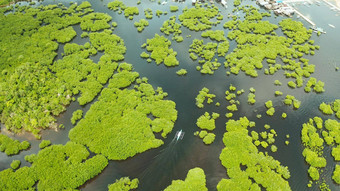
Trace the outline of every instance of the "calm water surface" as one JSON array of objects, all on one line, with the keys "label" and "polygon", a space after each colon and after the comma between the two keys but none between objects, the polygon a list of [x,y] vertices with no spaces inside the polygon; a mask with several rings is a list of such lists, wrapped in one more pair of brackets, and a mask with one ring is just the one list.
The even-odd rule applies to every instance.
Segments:
[{"label": "calm water surface", "polygon": [[[224,97],[224,93],[231,83],[239,89],[244,89],[245,93],[237,98],[241,104],[238,111],[234,115],[234,120],[245,115],[251,120],[256,122],[256,132],[264,131],[264,124],[269,124],[278,134],[275,144],[279,149],[275,154],[267,150],[271,156],[280,161],[282,165],[288,166],[291,174],[289,181],[292,190],[317,190],[316,185],[310,189],[306,187],[309,180],[307,174],[308,166],[304,161],[302,154],[303,147],[300,140],[300,132],[303,123],[307,122],[310,117],[319,116],[326,118],[317,109],[320,103],[332,101],[340,97],[340,87],[338,83],[340,79],[340,73],[335,71],[335,66],[340,66],[340,38],[340,17],[322,2],[320,6],[314,5],[295,5],[297,9],[311,19],[320,27],[325,29],[328,33],[319,37],[314,33],[312,39],[322,48],[313,56],[307,56],[311,64],[317,65],[313,76],[325,82],[326,92],[321,94],[309,93],[304,93],[303,88],[297,89],[290,89],[286,84],[290,79],[285,78],[282,70],[273,75],[264,75],[264,70],[259,71],[259,77],[252,78],[243,74],[226,76],[226,69],[222,66],[212,75],[201,75],[196,69],[198,63],[191,60],[188,55],[188,49],[194,38],[201,38],[200,33],[192,32],[182,26],[184,41],[180,43],[173,42],[171,48],[178,52],[177,57],[181,65],[174,68],[167,68],[163,65],[149,64],[138,55],[145,50],[140,47],[148,38],[152,38],[155,33],[162,34],[159,30],[165,20],[174,15],[178,15],[182,12],[171,13],[167,5],[178,5],[180,9],[186,6],[191,7],[191,0],[183,4],[171,2],[164,6],[147,0],[143,0],[138,6],[140,14],[131,21],[115,12],[108,10],[105,5],[110,1],[90,1],[96,12],[104,12],[110,14],[119,25],[113,32],[124,39],[127,50],[125,57],[125,61],[132,64],[141,77],[147,77],[154,87],[160,86],[169,94],[168,98],[176,102],[178,113],[178,119],[172,133],[164,140],[165,144],[159,148],[151,150],[124,161],[111,161],[102,173],[82,186],[80,190],[107,190],[107,185],[124,176],[139,178],[140,182],[139,190],[163,190],[175,179],[184,179],[188,171],[195,167],[201,167],[206,173],[208,190],[216,190],[217,183],[223,178],[227,178],[226,171],[220,162],[219,155],[224,146],[222,141],[226,120],[225,116],[227,104]],[[63,114],[58,117],[58,123],[65,124],[65,129],[43,131],[42,138],[50,140],[54,144],[65,144],[68,140],[68,131],[73,127],[70,121],[73,111],[80,109],[87,111],[91,105],[81,106],[74,101]],[[200,139],[192,135],[199,130],[195,124],[198,117],[205,112],[218,112],[221,116],[216,121],[216,129],[212,132],[216,134],[215,142],[207,147]],[[5,131],[2,125],[2,132],[20,140],[29,140],[32,145],[32,149],[8,158],[4,153],[0,153],[0,170],[8,168],[12,160],[17,159],[21,160],[22,165],[30,165],[22,159],[28,154],[37,153],[39,141],[29,134],[17,135],[12,135]],[[169,14],[158,17],[154,16],[142,33],[138,33],[133,23],[144,17],[143,9],[151,8],[155,14],[156,9],[167,11]],[[205,104],[204,109],[198,109],[195,105],[195,97],[204,86],[217,96],[213,103],[220,102],[221,106],[217,107],[213,104],[209,105]],[[340,190],[339,186],[333,183],[331,176],[334,169],[335,163],[330,154],[331,149],[326,147],[325,152],[328,164],[324,171],[321,175],[332,190]],[[283,96],[275,97],[273,93],[277,90],[283,91],[284,95],[289,94],[293,95],[303,103],[298,111],[282,104]],[[221,26],[228,20],[227,16],[233,8],[230,1],[228,10],[218,5],[225,17],[221,24],[212,28],[214,30],[224,30],[226,34],[228,31]],[[276,111],[273,117],[268,117],[265,113],[264,101],[272,100]],[[250,107],[247,103],[247,95],[250,87],[254,87],[256,91],[256,104]],[[83,45],[88,39],[80,39],[81,30],[78,26],[74,26],[79,35],[72,41]],[[185,133],[184,139],[177,141],[173,141],[176,131],[183,129]],[[187,69],[188,75],[181,77],[176,75],[176,71],[182,68]],[[277,23],[285,17],[276,17],[266,18],[273,23]],[[63,3],[68,6],[67,1],[45,1],[44,4]],[[283,86],[274,86],[273,82],[277,79],[282,82]],[[281,119],[281,112],[285,112],[289,115],[286,120]],[[136,1],[126,1],[127,6],[136,6]],[[284,143],[286,134],[290,135],[288,147]],[[231,42],[230,52],[235,47],[235,43]],[[256,5],[253,1],[245,1],[244,3]],[[263,114],[261,119],[256,118],[256,114]],[[327,24],[333,24],[337,28],[332,28]],[[224,63],[224,58],[219,58],[220,62]],[[301,20],[308,28],[308,23]],[[99,56],[92,58],[97,61]],[[184,38],[190,34],[191,38]],[[295,15],[293,19],[299,20]],[[59,51],[63,50],[61,45]],[[268,66],[264,63],[264,68]]]}]

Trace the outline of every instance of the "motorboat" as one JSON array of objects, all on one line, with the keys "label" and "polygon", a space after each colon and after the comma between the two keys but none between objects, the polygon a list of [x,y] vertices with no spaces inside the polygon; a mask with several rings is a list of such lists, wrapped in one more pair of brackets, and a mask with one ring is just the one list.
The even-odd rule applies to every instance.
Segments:
[{"label": "motorboat", "polygon": [[176,139],[177,142],[180,138],[182,140],[185,133],[181,130],[179,131],[177,131],[175,136],[174,139]]},{"label": "motorboat", "polygon": [[330,27],[335,28],[335,26],[331,24],[328,24]]},{"label": "motorboat", "polygon": [[314,31],[312,32],[319,33],[320,32],[321,33],[326,34],[326,31],[323,31],[325,30],[319,27],[314,26],[310,26],[310,30],[311,29]]}]

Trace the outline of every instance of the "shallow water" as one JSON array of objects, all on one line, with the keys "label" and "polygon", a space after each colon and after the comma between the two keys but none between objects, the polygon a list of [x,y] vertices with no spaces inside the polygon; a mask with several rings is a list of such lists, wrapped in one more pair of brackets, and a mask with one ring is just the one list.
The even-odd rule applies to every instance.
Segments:
[{"label": "shallow water", "polygon": [[[299,11],[307,15],[319,26],[325,29],[328,33],[319,37],[314,33],[312,37],[316,44],[321,46],[314,56],[307,57],[311,63],[316,65],[314,77],[325,82],[326,92],[321,94],[309,93],[304,93],[303,88],[291,89],[285,84],[290,80],[284,77],[283,72],[279,71],[273,75],[264,75],[264,69],[260,70],[258,78],[252,78],[241,72],[237,75],[226,76],[226,69],[222,66],[212,75],[203,75],[196,71],[197,62],[193,62],[188,55],[188,49],[194,38],[200,38],[200,33],[190,31],[182,26],[184,41],[180,43],[173,42],[171,48],[178,52],[177,58],[180,62],[180,66],[168,68],[163,65],[158,66],[153,62],[149,64],[138,55],[145,50],[140,47],[148,38],[152,38],[155,33],[162,34],[159,30],[165,20],[174,15],[178,15],[182,12],[171,13],[167,6],[172,4],[180,7],[191,6],[190,0],[183,4],[170,2],[165,6],[147,0],[143,0],[141,5],[138,5],[140,13],[132,22],[123,16],[104,7],[109,1],[90,1],[96,12],[105,12],[111,15],[118,26],[113,32],[123,39],[127,48],[124,61],[132,64],[141,77],[147,77],[154,87],[160,86],[169,94],[168,98],[176,102],[178,113],[178,118],[172,133],[164,140],[165,144],[159,148],[151,150],[124,161],[111,161],[102,173],[82,186],[80,190],[107,190],[107,185],[124,176],[129,176],[140,180],[139,190],[163,190],[175,179],[184,179],[191,168],[200,167],[206,172],[208,190],[216,190],[217,183],[223,178],[227,178],[226,171],[219,161],[219,154],[224,146],[222,140],[227,119],[223,116],[227,113],[224,93],[231,83],[239,90],[244,89],[245,93],[237,98],[241,104],[238,111],[234,113],[234,119],[245,116],[256,123],[255,131],[264,131],[264,124],[269,124],[277,133],[275,144],[279,149],[275,154],[267,150],[269,154],[289,168],[291,175],[289,182],[292,190],[319,190],[315,185],[312,189],[307,189],[308,177],[307,172],[308,166],[304,161],[302,154],[303,147],[300,140],[300,132],[303,123],[307,122],[310,117],[319,116],[326,118],[317,108],[321,102],[330,102],[339,97],[340,87],[338,83],[340,79],[340,72],[336,72],[334,64],[340,67],[340,40],[338,36],[340,32],[340,18],[323,3],[319,6],[313,5],[308,6],[300,5],[295,6]],[[74,126],[69,122],[74,110],[83,109],[85,114],[95,100],[84,107],[73,101],[66,111],[58,117],[58,123],[65,124],[65,129],[57,130],[46,130],[42,132],[42,139],[48,139],[54,144],[65,144],[68,140],[68,131]],[[193,135],[198,129],[195,124],[198,117],[206,111],[219,113],[221,117],[216,120],[216,129],[212,132],[216,134],[215,142],[208,146],[204,145],[201,139]],[[39,152],[38,145],[40,141],[35,140],[33,136],[26,134],[12,136],[20,140],[29,139],[32,145],[32,149],[8,158],[4,153],[0,153],[0,170],[7,169],[13,159],[20,159],[23,165],[30,165],[23,160],[25,155]],[[133,23],[144,17],[143,9],[151,8],[155,14],[156,9],[166,10],[169,14],[158,17],[154,15],[153,19],[149,21],[149,25],[142,33],[138,33]],[[221,106],[217,107],[213,104],[207,105],[202,109],[197,108],[195,104],[195,97],[203,87],[209,88],[211,93],[217,94],[213,103],[220,102]],[[331,178],[335,163],[330,154],[330,149],[325,148],[325,153],[328,164],[321,176],[323,177],[332,190],[339,190],[340,186],[334,184]],[[282,104],[283,96],[275,97],[274,93],[277,89],[284,93],[293,95],[302,102],[298,111]],[[273,117],[268,117],[265,113],[266,109],[263,103],[271,99],[276,111]],[[225,17],[221,24],[211,29],[227,30],[222,27],[224,22],[228,20],[227,16],[233,8],[229,1],[229,8],[225,9],[218,5]],[[256,103],[251,106],[247,104],[247,96],[250,87],[254,87],[256,91]],[[182,129],[185,133],[182,140],[174,141],[173,138],[177,131]],[[176,71],[184,67],[189,73],[185,76],[177,76]],[[274,23],[278,23],[283,17],[272,17],[267,19]],[[68,5],[67,0],[62,1],[44,1],[45,4],[62,2]],[[73,42],[83,44],[85,40],[77,37]],[[136,1],[126,1],[127,6],[136,6]],[[286,134],[290,135],[288,147],[284,143]],[[274,79],[282,82],[283,86],[274,86]],[[281,112],[286,112],[288,116],[285,120],[281,119]],[[256,118],[256,114],[263,114],[261,119]],[[236,45],[231,42],[230,52]],[[75,28],[80,36],[80,29],[76,26]],[[328,23],[336,26],[336,28],[329,27]],[[255,2],[245,1],[250,4],[255,5]],[[191,38],[184,38],[190,34]],[[303,21],[306,27],[310,26]],[[222,63],[225,59],[219,58]],[[295,15],[292,19],[297,19]],[[96,56],[94,60],[100,58]]]}]

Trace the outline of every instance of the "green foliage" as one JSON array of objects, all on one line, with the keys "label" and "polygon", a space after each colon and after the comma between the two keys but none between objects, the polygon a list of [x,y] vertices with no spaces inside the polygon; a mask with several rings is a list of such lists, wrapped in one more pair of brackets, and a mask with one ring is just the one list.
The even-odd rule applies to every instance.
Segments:
[{"label": "green foliage", "polygon": [[49,140],[42,140],[40,144],[39,143],[39,148],[41,149],[45,149],[43,148],[47,147],[51,145],[51,141]]},{"label": "green foliage", "polygon": [[71,142],[69,142],[65,145],[53,145],[42,150],[31,160],[32,164],[31,167],[24,167],[20,168],[14,172],[11,168],[0,172],[0,180],[2,183],[0,186],[0,190],[33,190],[33,187],[37,181],[37,190],[54,190],[75,189],[90,179],[97,175],[107,166],[108,162],[106,158],[101,155],[97,155],[87,160],[89,153],[85,147],[81,145]]},{"label": "green foliage", "polygon": [[320,191],[331,191],[330,187],[329,189],[329,184],[328,186],[324,180],[323,181],[319,186]]},{"label": "green foliage", "polygon": [[234,0],[234,6],[236,7],[240,5],[241,4],[241,0]]},{"label": "green foliage", "polygon": [[331,114],[335,113],[335,115],[339,120],[340,118],[340,99],[336,99],[335,101],[328,104],[324,103],[324,102],[320,104],[319,108],[322,112],[323,113],[329,115],[333,115]]},{"label": "green foliage", "polygon": [[173,49],[169,49],[170,45],[171,45],[171,41],[170,41],[166,38],[157,34],[155,34],[155,37],[151,39],[147,39],[147,45],[146,47],[147,51],[151,52],[151,56],[150,57],[155,60],[156,64],[161,64],[163,61],[165,65],[169,67],[179,65],[179,63],[176,57],[177,53],[176,51],[173,51]]},{"label": "green foliage", "polygon": [[270,125],[266,124],[264,126],[265,129],[270,129]]},{"label": "green foliage", "polygon": [[167,35],[173,34],[173,38],[171,39],[178,41],[176,42],[180,42],[183,41],[183,37],[180,36],[182,32],[181,29],[180,31],[181,25],[177,23],[176,22],[176,16],[173,16],[169,18],[169,20],[164,21],[162,27],[161,26],[160,31]]},{"label": "green foliage", "polygon": [[139,9],[136,7],[129,7],[125,5],[122,1],[118,0],[114,0],[114,1],[108,3],[107,7],[112,10],[114,11],[118,11],[120,12],[124,11],[124,16],[127,17],[131,17],[133,20],[133,16],[136,15],[140,14],[139,13]]},{"label": "green foliage", "polygon": [[108,190],[111,191],[127,191],[135,189],[139,188],[138,187],[139,182],[137,178],[130,180],[130,178],[128,177],[124,177],[117,180],[116,179],[115,183],[108,185]]},{"label": "green foliage", "polygon": [[207,137],[208,132],[204,130],[201,130],[199,133],[199,136],[202,140],[206,135]]},{"label": "green foliage", "polygon": [[89,38],[90,36],[90,41],[94,48],[96,48],[99,52],[104,51],[105,55],[101,58],[99,63],[113,61],[120,61],[124,59],[124,55],[126,51],[126,47],[125,47],[123,39],[122,39],[118,36],[114,34],[112,34],[112,31],[108,30],[104,30],[103,32],[97,33],[90,33]]},{"label": "green foliage", "polygon": [[275,145],[271,145],[271,151],[273,152],[277,152],[277,147]]},{"label": "green foliage", "polygon": [[182,24],[184,26],[191,30],[196,31],[201,31],[212,28],[212,25],[216,25],[220,21],[212,22],[214,21],[210,21],[217,16],[219,14],[218,7],[214,5],[209,6],[205,8],[198,4],[194,7],[189,9],[183,9],[183,13],[178,17]]},{"label": "green foliage", "polygon": [[71,122],[73,125],[79,120],[83,117],[83,112],[80,108],[79,110],[74,111],[71,118]]},{"label": "green foliage", "polygon": [[319,157],[317,153],[307,148],[303,150],[303,156],[304,156],[307,163],[314,167],[321,168],[326,166],[326,159],[322,157]]},{"label": "green foliage", "polygon": [[125,10],[126,8],[125,4],[121,1],[119,0],[115,0],[113,1],[108,3],[107,7],[112,10],[116,11],[121,10]]},{"label": "green foliage", "polygon": [[[249,120],[245,117],[243,117],[238,120],[229,120],[226,124],[227,131],[224,135],[223,140],[225,147],[220,155],[220,159],[223,166],[227,168],[227,174],[230,179],[222,179],[217,186],[217,190],[234,190],[236,187],[239,190],[248,190],[253,189],[260,190],[260,185],[267,190],[291,190],[287,180],[290,176],[288,169],[280,165],[280,162],[269,156],[263,153],[258,151],[256,146],[252,142],[253,138],[248,135]],[[242,170],[240,166],[245,166],[247,170]],[[272,177],[269,179],[266,177]],[[253,182],[249,179],[253,179]]]},{"label": "green foliage", "polygon": [[200,168],[197,167],[190,170],[189,171],[185,180],[184,181],[180,180],[173,180],[170,186],[169,186],[163,191],[177,191],[181,190],[200,191],[206,191],[208,190],[206,186],[206,178],[204,172],[201,168]]},{"label": "green foliage", "polygon": [[153,17],[153,13],[151,9],[149,8],[148,8],[144,10],[144,12],[146,19],[152,19]]},{"label": "green foliage", "polygon": [[249,93],[248,96],[248,103],[251,104],[255,104],[256,100],[255,99],[255,94],[253,93]]},{"label": "green foliage", "polygon": [[338,146],[333,148],[332,151],[332,153],[331,153],[334,158],[335,161],[340,161],[340,147],[338,144]]},{"label": "green foliage", "polygon": [[265,101],[265,105],[267,109],[268,109],[272,107],[273,107],[272,101],[270,100],[266,102]]},{"label": "green foliage", "polygon": [[126,7],[126,9],[124,11],[124,16],[127,17],[131,17],[132,15],[132,19],[134,15],[139,15],[139,9],[136,7]]},{"label": "green foliage", "polygon": [[214,31],[212,30],[208,30],[204,32],[200,35],[205,38],[210,38],[211,40],[215,40],[219,42],[222,41],[227,41],[226,37],[224,35],[224,31],[222,30],[218,30]]},{"label": "green foliage", "polygon": [[105,13],[91,13],[87,15],[83,16],[80,25],[81,29],[85,31],[99,31],[101,30],[110,28],[110,24],[109,23],[112,19],[112,17]]},{"label": "green foliage", "polygon": [[318,169],[312,166],[308,169],[308,173],[312,180],[317,181],[315,180],[319,180],[320,175],[319,174]]},{"label": "green foliage", "polygon": [[15,171],[12,168],[6,169],[0,172],[0,183],[1,181],[0,188],[2,190],[34,190],[33,187],[36,181],[35,177],[33,176],[32,175],[32,170],[28,167],[22,167]]},{"label": "green foliage", "polygon": [[340,184],[340,165],[336,165],[335,168],[334,172],[333,173],[332,179],[338,184]]},{"label": "green foliage", "polygon": [[280,22],[279,24],[282,29],[283,33],[289,37],[295,40],[297,44],[301,44],[306,42],[311,36],[312,31],[305,28],[301,22],[297,21],[295,21],[289,18],[290,19],[285,19]]},{"label": "green foliage", "polygon": [[232,104],[232,105],[227,106],[227,109],[232,112],[239,110],[238,109],[236,104]]},{"label": "green foliage", "polygon": [[312,87],[314,91],[318,93],[321,93],[325,91],[324,88],[324,82],[320,81],[317,81],[317,79],[313,77],[311,77],[308,81],[304,89],[305,91],[305,92],[309,93],[312,89]]},{"label": "green foliage", "polygon": [[[112,160],[123,160],[152,148],[156,148],[163,144],[163,141],[155,138],[153,131],[159,132],[163,130],[162,135],[164,137],[171,132],[177,117],[177,112],[174,102],[167,100],[162,100],[168,95],[159,88],[155,91],[151,85],[143,82],[130,89],[123,89],[131,85],[139,75],[138,73],[129,71],[131,65],[123,65],[121,64],[118,69],[119,72],[112,77],[107,88],[103,89],[98,101],[91,105],[90,109],[86,114],[69,133],[69,138],[73,141],[86,145],[93,153],[100,153]],[[152,115],[154,119],[148,118],[148,115]]]},{"label": "green foliage", "polygon": [[231,118],[233,115],[233,113],[229,112],[231,113],[226,113],[226,115],[224,115],[228,118]]},{"label": "green foliage", "polygon": [[187,74],[187,70],[185,69],[181,69],[177,71],[176,74],[180,76],[186,75]]},{"label": "green foliage", "polygon": [[147,20],[143,19],[142,18],[139,22],[135,22],[134,25],[136,27],[137,27],[138,32],[142,32],[143,31],[145,27],[149,25],[149,22]]},{"label": "green foliage", "polygon": [[203,90],[200,90],[198,95],[197,95],[195,99],[196,101],[196,106],[200,108],[203,108],[204,106],[203,104],[206,98],[207,98],[207,103],[209,104],[213,102],[213,100],[211,100],[217,96],[214,94],[209,94],[209,89],[205,87],[203,88],[201,89]]},{"label": "green foliage", "polygon": [[294,99],[293,102],[293,107],[294,109],[298,109],[300,107],[301,103],[302,102],[296,99]]},{"label": "green foliage", "polygon": [[143,58],[147,58],[146,59],[150,57],[150,55],[145,52],[143,52],[139,55]]},{"label": "green foliage", "polygon": [[224,44],[220,43],[221,46],[220,49],[218,48],[218,44],[216,43],[210,42],[206,44],[204,44],[203,40],[194,39],[192,45],[191,43],[189,51],[191,59],[195,60],[199,57],[203,59],[198,62],[203,65],[197,69],[203,74],[213,74],[215,70],[217,70],[221,65],[216,58],[214,59],[216,60],[212,61],[217,51],[219,50],[219,54],[224,54],[222,53],[229,51],[226,49],[222,49],[228,47],[229,49],[229,44],[225,43]]},{"label": "green foliage", "polygon": [[173,6],[171,5],[170,7],[170,11],[173,12],[174,12],[178,11],[178,6]]},{"label": "green foliage", "polygon": [[0,6],[7,5],[11,5],[9,4],[13,1],[11,0],[1,0],[0,2]]},{"label": "green foliage", "polygon": [[[7,77],[7,82],[1,84],[2,87],[0,91],[6,92],[6,94],[10,96],[0,98],[6,104],[2,105],[2,113],[1,122],[5,123],[7,129],[9,129],[17,133],[23,129],[31,132],[38,137],[39,127],[45,128],[50,126],[56,120],[51,116],[57,115],[66,109],[65,106],[69,104],[71,100],[67,95],[71,93],[68,91],[64,92],[61,86],[62,84],[48,69],[48,68],[39,64],[29,64],[27,63],[17,67],[15,71],[11,76]],[[10,117],[11,114],[14,117]]]},{"label": "green foliage", "polygon": [[284,100],[284,104],[287,105],[293,105],[294,110],[295,109],[298,109],[300,107],[301,103],[301,101],[297,100],[294,96],[290,95],[286,95],[286,96]]},{"label": "green foliage", "polygon": [[13,170],[16,170],[18,167],[19,169],[19,167],[21,163],[21,161],[19,160],[13,160],[11,164],[10,165]]},{"label": "green foliage", "polygon": [[[303,54],[308,54],[317,47],[307,42],[311,35],[311,31],[306,29],[301,22],[293,21],[290,19],[285,19],[279,23],[281,28],[287,36],[278,36],[274,31],[279,27],[266,21],[262,21],[262,18],[267,14],[262,14],[255,8],[251,6],[243,6],[234,10],[243,11],[245,14],[245,20],[237,19],[236,15],[232,20],[225,23],[223,27],[231,29],[233,30],[227,35],[230,40],[235,40],[238,46],[229,54],[225,57],[227,61],[224,64],[226,68],[230,67],[230,72],[237,75],[241,70],[247,75],[254,77],[258,76],[257,70],[262,69],[265,58],[269,64],[269,68],[265,70],[265,74],[273,74],[281,69],[285,70],[285,74],[287,78],[295,78],[296,82],[292,81],[288,83],[293,88],[298,87],[302,87],[304,82],[303,77],[306,78],[310,77],[310,74],[314,72],[314,65],[310,65],[307,59],[302,58]],[[321,81],[315,89],[319,92],[324,91],[322,82]],[[275,64],[278,56],[281,58],[286,65]],[[300,58],[300,61],[304,63],[296,62],[295,58]],[[281,85],[280,81],[276,81],[274,85]],[[241,1],[235,1],[239,3]]]},{"label": "green foliage", "polygon": [[275,91],[275,96],[280,96],[284,94],[280,91]]},{"label": "green foliage", "polygon": [[289,81],[288,84],[288,86],[292,88],[296,88],[296,83],[292,81]]},{"label": "green foliage", "polygon": [[[4,43],[8,54],[4,54],[1,58],[2,67],[6,68],[6,76],[1,76],[0,91],[1,95],[5,92],[7,96],[0,97],[1,122],[10,130],[17,133],[23,130],[34,133],[36,138],[40,138],[39,132],[41,128],[57,127],[54,117],[63,112],[72,99],[72,95],[82,93],[79,99],[80,104],[88,103],[97,95],[112,73],[115,64],[108,63],[104,65],[109,59],[117,61],[124,59],[125,48],[123,42],[119,37],[111,35],[109,31],[89,34],[92,45],[88,42],[83,46],[72,44],[65,44],[64,48],[65,52],[63,59],[53,62],[59,43],[65,43],[71,41],[76,34],[71,25],[80,24],[84,30],[96,31],[108,28],[111,17],[106,14],[87,14],[93,11],[89,2],[83,2],[78,6],[74,4],[69,7],[60,8],[56,6],[41,6],[37,8],[22,7],[23,13],[12,13],[5,16],[1,15],[0,22],[6,22],[2,26],[0,33],[6,33],[0,43]],[[89,61],[88,56],[97,54],[97,50],[107,53],[97,65]],[[3,84],[3,77],[7,79]]]},{"label": "green foliage", "polygon": [[281,115],[284,120],[287,116],[287,114],[286,113],[282,113],[282,115]]},{"label": "green foliage", "polygon": [[275,80],[274,83],[275,85],[280,86],[283,84],[278,80]]},{"label": "green foliage", "polygon": [[[95,97],[101,90],[103,86],[113,74],[118,65],[118,64],[111,61],[118,61],[123,59],[126,48],[122,39],[116,35],[112,34],[112,31],[106,30],[99,33],[90,33],[89,36],[93,48],[88,49],[84,49],[80,46],[75,44],[66,44],[64,48],[66,56],[62,59],[57,61],[55,65],[51,67],[52,71],[56,73],[57,77],[63,80],[67,89],[72,89],[72,93],[75,94],[81,93],[81,96],[77,99],[81,106],[93,100]],[[98,51],[104,51],[104,55],[100,59],[98,64],[93,63],[87,56],[94,54]]]},{"label": "green foliage", "polygon": [[322,112],[323,113],[329,115],[333,114],[333,109],[332,111],[331,105],[329,105],[323,102],[323,103],[320,104],[319,108]]},{"label": "green foliage", "polygon": [[[302,153],[305,158],[306,162],[310,165],[308,172],[312,180],[319,180],[320,176],[320,169],[325,167],[327,162],[323,155],[324,145],[324,141],[328,145],[332,145],[336,146],[332,148],[332,155],[336,161],[340,160],[340,151],[339,147],[340,143],[340,124],[337,120],[327,119],[323,124],[323,120],[319,117],[310,118],[308,123],[304,123],[301,133],[301,138],[303,145],[304,143],[305,148]],[[323,183],[319,186],[327,190],[328,187],[329,186]],[[338,179],[333,176],[333,180]],[[321,138],[320,133],[322,136]]]},{"label": "green foliage", "polygon": [[30,147],[30,143],[27,141],[20,142],[20,141],[13,139],[3,134],[0,134],[0,150],[1,152],[5,152],[7,156],[18,154],[21,150],[25,150],[29,148]]},{"label": "green foliage", "polygon": [[210,131],[214,130],[216,126],[215,125],[215,121],[219,116],[219,114],[215,113],[212,114],[212,119],[209,113],[207,112],[205,112],[205,114],[201,116],[197,119],[196,125],[201,129],[203,129],[210,130]]},{"label": "green foliage", "polygon": [[208,145],[214,142],[215,138],[215,134],[211,133],[209,133],[203,138],[203,142],[207,145]]}]

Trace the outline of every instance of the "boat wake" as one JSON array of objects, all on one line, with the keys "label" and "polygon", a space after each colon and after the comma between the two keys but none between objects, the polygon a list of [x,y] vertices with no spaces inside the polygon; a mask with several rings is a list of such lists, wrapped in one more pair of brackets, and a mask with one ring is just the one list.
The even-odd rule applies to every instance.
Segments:
[{"label": "boat wake", "polygon": [[[173,139],[172,140],[164,149],[160,150],[159,154],[154,157],[152,162],[149,165],[142,173],[140,177],[141,186],[141,190],[154,190],[155,186],[154,188],[156,182],[171,182],[172,179],[173,181],[172,173],[172,169],[176,169],[175,168],[178,164],[178,159],[180,158],[180,154],[179,153],[181,149],[179,146],[178,141],[183,139],[185,133],[181,130],[177,131]],[[150,188],[146,188],[150,186],[152,186]]]}]

